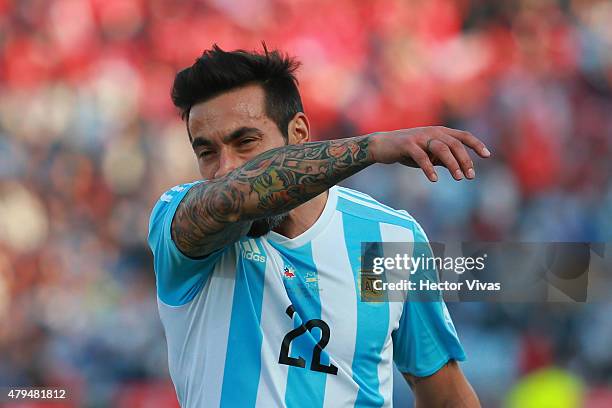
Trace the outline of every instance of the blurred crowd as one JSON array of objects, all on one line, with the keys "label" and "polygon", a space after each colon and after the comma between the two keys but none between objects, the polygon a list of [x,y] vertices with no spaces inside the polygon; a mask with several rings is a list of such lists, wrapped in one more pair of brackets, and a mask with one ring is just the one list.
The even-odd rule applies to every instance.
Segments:
[{"label": "blurred crowd", "polygon": [[[156,305],[152,259],[145,242],[149,213],[157,198],[169,187],[199,178],[185,129],[168,97],[174,74],[216,42],[224,49],[279,48],[303,62],[297,77],[315,139],[339,138],[377,131],[437,124],[468,130],[485,141],[495,157],[485,162],[476,159],[477,180],[457,182],[445,175],[431,185],[421,172],[396,166],[374,166],[344,182],[394,207],[409,210],[435,241],[612,241],[612,2],[602,0],[0,0],[0,385],[63,385],[70,388],[79,406],[166,406],[174,400]],[[470,360],[463,366],[486,407],[527,407],[520,393],[530,389],[554,390],[554,385],[575,397],[561,398],[560,406],[612,406],[612,303],[499,305],[476,303],[449,305]],[[553,381],[553,389],[521,383],[525,381]],[[396,401],[403,402],[410,393],[402,387]]]}]

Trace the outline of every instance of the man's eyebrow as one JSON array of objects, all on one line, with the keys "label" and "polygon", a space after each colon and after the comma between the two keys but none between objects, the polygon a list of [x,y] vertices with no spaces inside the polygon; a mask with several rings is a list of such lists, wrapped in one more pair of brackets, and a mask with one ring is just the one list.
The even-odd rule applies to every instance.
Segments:
[{"label": "man's eyebrow", "polygon": [[[222,137],[223,143],[228,144],[238,139],[247,134],[251,133],[255,133],[261,136],[263,133],[260,129],[252,127],[241,127]],[[198,147],[202,146],[209,147],[213,145],[211,141],[205,138],[201,137],[196,137],[192,142],[192,147],[194,150]]]},{"label": "man's eyebrow", "polygon": [[264,133],[260,130],[260,129],[252,127],[240,127],[227,135],[223,137],[223,142],[227,144],[228,144],[238,139],[246,134],[251,133],[255,133],[260,135]]},{"label": "man's eyebrow", "polygon": [[209,140],[202,137],[196,137],[192,142],[192,147],[194,150],[198,147],[203,146],[209,147],[212,146],[212,142]]}]

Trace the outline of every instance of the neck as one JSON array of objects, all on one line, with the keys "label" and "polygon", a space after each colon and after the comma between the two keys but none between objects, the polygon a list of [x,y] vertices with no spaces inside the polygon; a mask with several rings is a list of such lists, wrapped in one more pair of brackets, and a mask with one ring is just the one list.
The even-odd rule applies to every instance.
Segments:
[{"label": "neck", "polygon": [[321,215],[327,202],[328,196],[328,191],[326,191],[290,211],[288,216],[280,226],[274,229],[274,231],[290,239],[292,239],[307,231],[318,219]]}]

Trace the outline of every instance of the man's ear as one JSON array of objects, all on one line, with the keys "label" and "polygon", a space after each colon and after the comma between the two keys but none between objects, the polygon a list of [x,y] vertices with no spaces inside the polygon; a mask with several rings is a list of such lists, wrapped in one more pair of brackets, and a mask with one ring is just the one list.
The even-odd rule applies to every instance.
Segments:
[{"label": "man's ear", "polygon": [[288,144],[300,144],[305,143],[310,141],[310,127],[308,119],[306,115],[302,112],[298,112],[288,124]]}]

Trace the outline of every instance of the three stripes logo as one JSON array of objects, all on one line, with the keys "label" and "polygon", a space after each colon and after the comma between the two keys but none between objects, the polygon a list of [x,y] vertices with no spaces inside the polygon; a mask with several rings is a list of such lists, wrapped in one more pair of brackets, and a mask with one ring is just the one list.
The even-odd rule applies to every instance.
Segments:
[{"label": "three stripes logo", "polygon": [[256,243],[253,239],[249,239],[244,241],[239,242],[239,246],[240,246],[243,258],[259,262],[265,262],[266,260],[265,255],[262,255],[261,252]]}]

